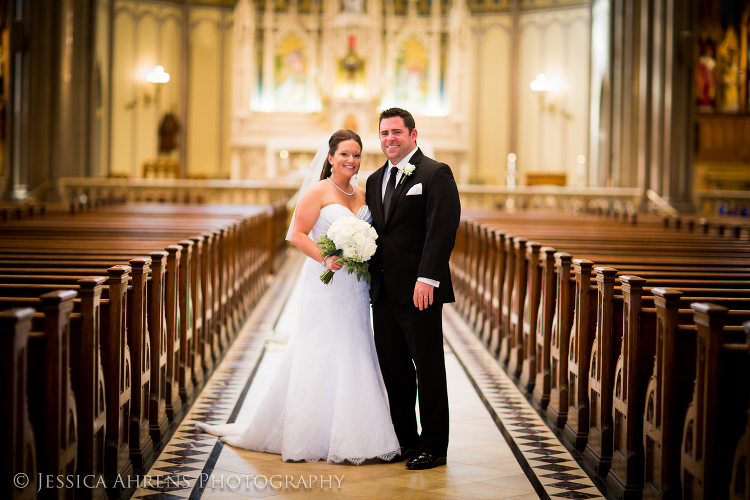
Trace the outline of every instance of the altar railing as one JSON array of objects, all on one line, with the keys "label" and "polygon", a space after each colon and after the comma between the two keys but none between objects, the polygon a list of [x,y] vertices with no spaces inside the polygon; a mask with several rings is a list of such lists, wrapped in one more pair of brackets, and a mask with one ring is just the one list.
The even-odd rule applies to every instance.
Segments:
[{"label": "altar railing", "polygon": [[118,201],[141,202],[235,204],[270,204],[278,200],[289,199],[299,190],[299,181],[259,180],[206,180],[184,179],[128,179],[106,178],[60,178],[60,193],[68,202],[80,199],[83,194],[89,200],[104,199],[113,199]]},{"label": "altar railing", "polygon": [[463,210],[497,210],[554,209],[567,211],[613,210],[625,213],[633,213],[637,210],[640,197],[640,190],[636,188],[600,188],[537,186],[518,186],[512,189],[502,186],[459,185],[459,193]]},{"label": "altar railing", "polygon": [[748,218],[750,210],[750,191],[728,190],[701,190],[695,192],[695,206],[698,213],[706,217],[725,216],[735,216],[743,218]]},{"label": "altar railing", "polygon": [[[105,198],[133,202],[167,202],[171,203],[268,204],[281,199],[292,199],[299,189],[300,180],[235,180],[151,179],[64,178],[60,180],[60,191],[67,201],[78,200],[82,194],[90,199]],[[624,213],[635,213],[640,205],[640,190],[636,188],[601,188],[537,186],[518,186],[513,189],[502,186],[492,186],[463,184],[458,186],[463,210],[496,210],[553,209],[569,211],[613,210]],[[697,213],[706,216],[717,216],[746,207],[750,211],[750,191],[711,190],[695,191],[695,208]]]}]

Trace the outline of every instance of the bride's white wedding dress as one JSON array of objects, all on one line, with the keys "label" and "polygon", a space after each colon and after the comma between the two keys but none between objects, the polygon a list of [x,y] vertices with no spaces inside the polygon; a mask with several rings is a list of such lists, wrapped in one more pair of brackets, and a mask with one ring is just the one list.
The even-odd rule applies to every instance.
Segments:
[{"label": "bride's white wedding dress", "polygon": [[[195,424],[197,429],[219,436],[228,444],[257,451],[281,454],[283,461],[317,461],[361,463],[370,458],[392,459],[398,452],[399,445],[390,417],[385,389],[380,371],[371,328],[368,286],[365,281],[358,282],[355,274],[338,271],[328,286],[318,279],[323,270],[319,263],[308,257],[301,271],[299,301],[292,331],[275,376],[255,415],[249,423],[210,426],[202,423]],[[316,242],[335,220],[354,213],[342,205],[333,204],[323,207],[313,229],[313,237]],[[371,211],[365,204],[356,215],[360,219],[372,221]]]}]

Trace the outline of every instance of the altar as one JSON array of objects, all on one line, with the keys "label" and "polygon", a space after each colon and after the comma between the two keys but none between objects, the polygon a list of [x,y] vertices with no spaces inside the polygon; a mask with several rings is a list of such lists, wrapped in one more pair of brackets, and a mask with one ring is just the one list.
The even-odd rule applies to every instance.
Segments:
[{"label": "altar", "polygon": [[251,0],[240,0],[235,8],[234,61],[231,131],[231,179],[285,179],[301,176],[320,145],[338,128],[357,130],[363,141],[362,174],[373,171],[385,162],[378,138],[378,117],[381,110],[396,106],[409,110],[415,117],[419,136],[418,144],[427,154],[451,165],[457,177],[468,176],[468,135],[470,50],[467,22],[469,12],[465,0],[456,0],[449,8],[436,1],[419,11],[417,0],[408,0],[402,13],[396,11],[393,3],[379,0],[323,0],[319,3],[308,0],[267,1],[261,10]]}]

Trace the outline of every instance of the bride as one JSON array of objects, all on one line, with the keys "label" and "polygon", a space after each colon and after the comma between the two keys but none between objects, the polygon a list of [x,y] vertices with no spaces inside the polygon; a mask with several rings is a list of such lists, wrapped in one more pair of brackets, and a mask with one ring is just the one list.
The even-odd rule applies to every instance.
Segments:
[{"label": "bride", "polygon": [[337,218],[353,215],[368,222],[372,220],[363,189],[349,184],[360,168],[362,141],[352,130],[339,130],[330,137],[327,146],[322,146],[309,168],[287,238],[308,256],[300,274],[301,290],[294,326],[276,374],[253,419],[248,424],[208,425],[199,422],[195,428],[220,436],[227,444],[257,451],[281,454],[283,461],[317,461],[362,463],[371,457],[389,461],[401,452],[390,417],[384,386],[373,341],[367,282],[358,280],[354,274],[336,273],[328,286],[318,279],[326,268],[336,272],[342,268],[334,255],[323,260],[315,243]]}]

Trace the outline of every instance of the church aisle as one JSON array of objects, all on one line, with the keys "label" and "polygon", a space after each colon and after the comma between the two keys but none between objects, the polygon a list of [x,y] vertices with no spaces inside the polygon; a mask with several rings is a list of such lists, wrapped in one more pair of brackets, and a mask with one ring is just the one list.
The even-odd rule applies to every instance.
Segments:
[{"label": "church aisle", "polygon": [[[224,445],[212,436],[194,432],[194,422],[245,422],[251,419],[274,374],[286,341],[293,311],[283,304],[293,303],[293,284],[303,261],[299,253],[290,252],[290,257],[252,315],[222,364],[150,472],[150,485],[144,484],[133,497],[154,500],[188,498],[239,500],[266,498],[451,499],[497,499],[530,500],[540,498],[595,498],[601,496],[546,426],[535,429],[534,415],[518,415],[519,409],[498,407],[497,400],[506,406],[526,404],[522,397],[511,383],[492,370],[493,359],[485,359],[472,341],[474,337],[450,306],[444,309],[446,363],[451,419],[450,441],[447,466],[425,471],[407,471],[403,463],[383,464],[376,460],[360,466],[325,463],[285,463],[276,455],[255,452]],[[508,432],[516,441],[509,446],[502,432]],[[518,438],[529,440],[518,446]]]}]

